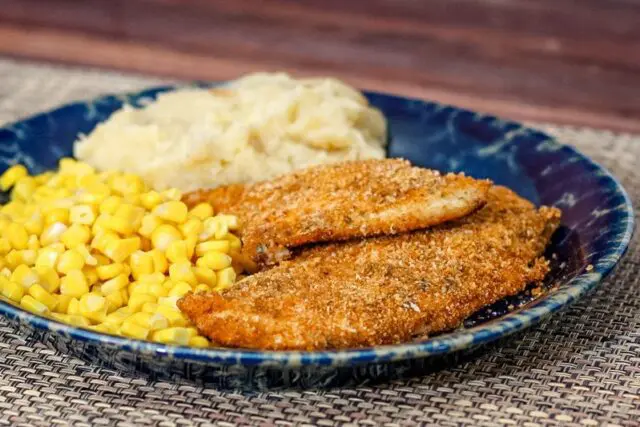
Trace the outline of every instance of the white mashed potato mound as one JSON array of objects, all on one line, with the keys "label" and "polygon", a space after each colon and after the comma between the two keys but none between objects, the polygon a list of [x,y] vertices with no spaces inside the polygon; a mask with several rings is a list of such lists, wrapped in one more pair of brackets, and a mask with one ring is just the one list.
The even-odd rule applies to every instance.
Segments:
[{"label": "white mashed potato mound", "polygon": [[212,89],[188,88],[162,94],[153,102],[142,108],[123,107],[88,135],[81,137],[74,147],[75,157],[101,170],[118,170],[137,174],[158,190],[175,187],[185,191],[228,184],[260,181],[312,165],[352,160],[384,157],[387,132],[385,119],[381,112],[371,106],[359,91],[337,80],[329,78],[295,79],[285,74],[258,73],[246,76],[225,86]]}]

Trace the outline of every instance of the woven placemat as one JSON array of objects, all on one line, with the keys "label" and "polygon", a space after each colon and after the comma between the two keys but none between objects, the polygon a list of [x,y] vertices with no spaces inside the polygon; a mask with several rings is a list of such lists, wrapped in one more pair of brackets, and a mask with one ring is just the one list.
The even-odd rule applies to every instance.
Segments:
[{"label": "woven placemat", "polygon": [[[116,372],[98,368],[21,338],[0,319],[0,425],[56,425],[156,425],[160,426],[211,425],[388,425],[473,425],[481,426],[514,425],[638,426],[640,418],[640,288],[639,284],[640,244],[635,237],[627,256],[603,286],[568,310],[518,336],[504,341],[474,359],[423,377],[376,386],[325,391],[293,391],[247,394],[234,393],[120,375]],[[157,84],[160,80],[100,71],[92,71],[0,59],[0,124],[74,99],[87,98],[106,92],[126,91]],[[636,206],[640,206],[640,136],[585,129],[537,125],[565,143],[572,144],[614,172],[628,190]]]}]

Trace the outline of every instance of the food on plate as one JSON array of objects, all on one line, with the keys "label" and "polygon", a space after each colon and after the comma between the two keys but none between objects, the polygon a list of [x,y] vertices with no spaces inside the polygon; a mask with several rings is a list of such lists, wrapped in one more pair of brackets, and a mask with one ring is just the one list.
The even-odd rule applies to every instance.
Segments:
[{"label": "food on plate", "polygon": [[429,335],[457,327],[467,317],[482,307],[523,290],[528,283],[541,281],[549,269],[548,263],[541,255],[560,219],[560,213],[556,208],[542,207],[538,209],[506,188],[493,187],[483,208],[467,217],[429,229],[409,233],[321,245],[305,250],[294,259],[248,277],[221,293],[187,295],[177,304],[197,326],[199,330],[217,344],[224,346],[279,350],[314,350],[349,348],[406,342],[418,336]]},{"label": "food on plate", "polygon": [[396,159],[347,162],[334,165],[316,166],[282,176],[272,180],[249,185],[234,185],[187,194],[184,200],[189,206],[204,202],[210,203],[216,212],[232,214],[238,217],[242,225],[243,253],[261,266],[276,264],[292,255],[290,249],[315,242],[339,241],[383,234],[396,234],[427,227],[464,216],[484,205],[491,183],[485,180],[478,180],[459,174],[441,174],[435,171],[411,166],[408,161]]},{"label": "food on plate", "polygon": [[181,200],[182,193],[174,188],[159,192],[148,188],[139,176],[116,172],[98,173],[89,165],[69,159],[61,159],[58,171],[30,177],[24,165],[14,165],[0,177],[0,191],[11,189],[11,201],[0,208],[0,292],[2,299],[37,314],[50,317],[59,321],[101,332],[171,344],[207,346],[208,342],[177,308],[176,301],[188,292],[219,291],[231,286],[240,270],[237,259],[241,241],[233,234],[238,220],[230,215],[214,215],[210,205],[200,204],[189,209]]},{"label": "food on plate", "polygon": [[187,88],[159,95],[157,100],[141,108],[126,105],[74,145],[75,156],[100,170],[117,170],[137,174],[157,191],[173,187],[185,191],[205,187],[260,181],[312,165],[352,160],[384,157],[387,134],[385,117],[369,104],[360,92],[342,82],[331,78],[295,79],[285,74],[260,73],[247,76],[224,86],[211,89]]}]

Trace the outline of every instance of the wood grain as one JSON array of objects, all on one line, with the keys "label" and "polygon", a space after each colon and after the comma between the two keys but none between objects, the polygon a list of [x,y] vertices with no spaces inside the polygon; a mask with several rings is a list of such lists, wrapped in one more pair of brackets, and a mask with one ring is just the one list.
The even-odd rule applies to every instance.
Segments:
[{"label": "wood grain", "polygon": [[189,79],[225,79],[256,70],[284,70],[303,75],[328,74],[339,76],[358,86],[437,100],[517,119],[550,121],[640,132],[640,2],[619,0],[490,0],[394,0],[349,1],[325,0],[128,0],[3,0],[0,10],[0,54],[130,70]]}]

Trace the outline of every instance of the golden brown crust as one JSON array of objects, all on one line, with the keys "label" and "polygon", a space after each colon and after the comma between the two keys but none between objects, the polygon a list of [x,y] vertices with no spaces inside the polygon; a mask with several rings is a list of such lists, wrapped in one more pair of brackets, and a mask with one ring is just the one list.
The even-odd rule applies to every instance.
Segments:
[{"label": "golden brown crust", "polygon": [[406,342],[419,335],[432,334],[457,327],[463,320],[481,307],[523,290],[528,283],[541,281],[548,270],[548,263],[540,256],[559,222],[560,213],[556,208],[536,208],[507,189],[496,187],[490,191],[488,204],[478,212],[460,220],[429,229],[395,236],[387,236],[348,242],[322,245],[303,251],[301,255],[269,270],[250,276],[222,294],[190,295],[179,301],[179,306],[204,334],[223,346],[281,350],[289,349],[310,350],[359,347]]},{"label": "golden brown crust", "polygon": [[338,241],[384,234],[395,234],[424,228],[462,217],[480,208],[485,202],[490,182],[454,174],[442,175],[435,171],[411,166],[409,162],[397,159],[349,162],[309,168],[268,181],[247,186],[236,185],[191,193],[185,196],[184,201],[191,206],[202,201],[210,202],[216,211],[237,215],[243,225],[242,234],[244,253],[258,263],[264,265],[276,264],[291,255],[289,249],[316,242]]}]

